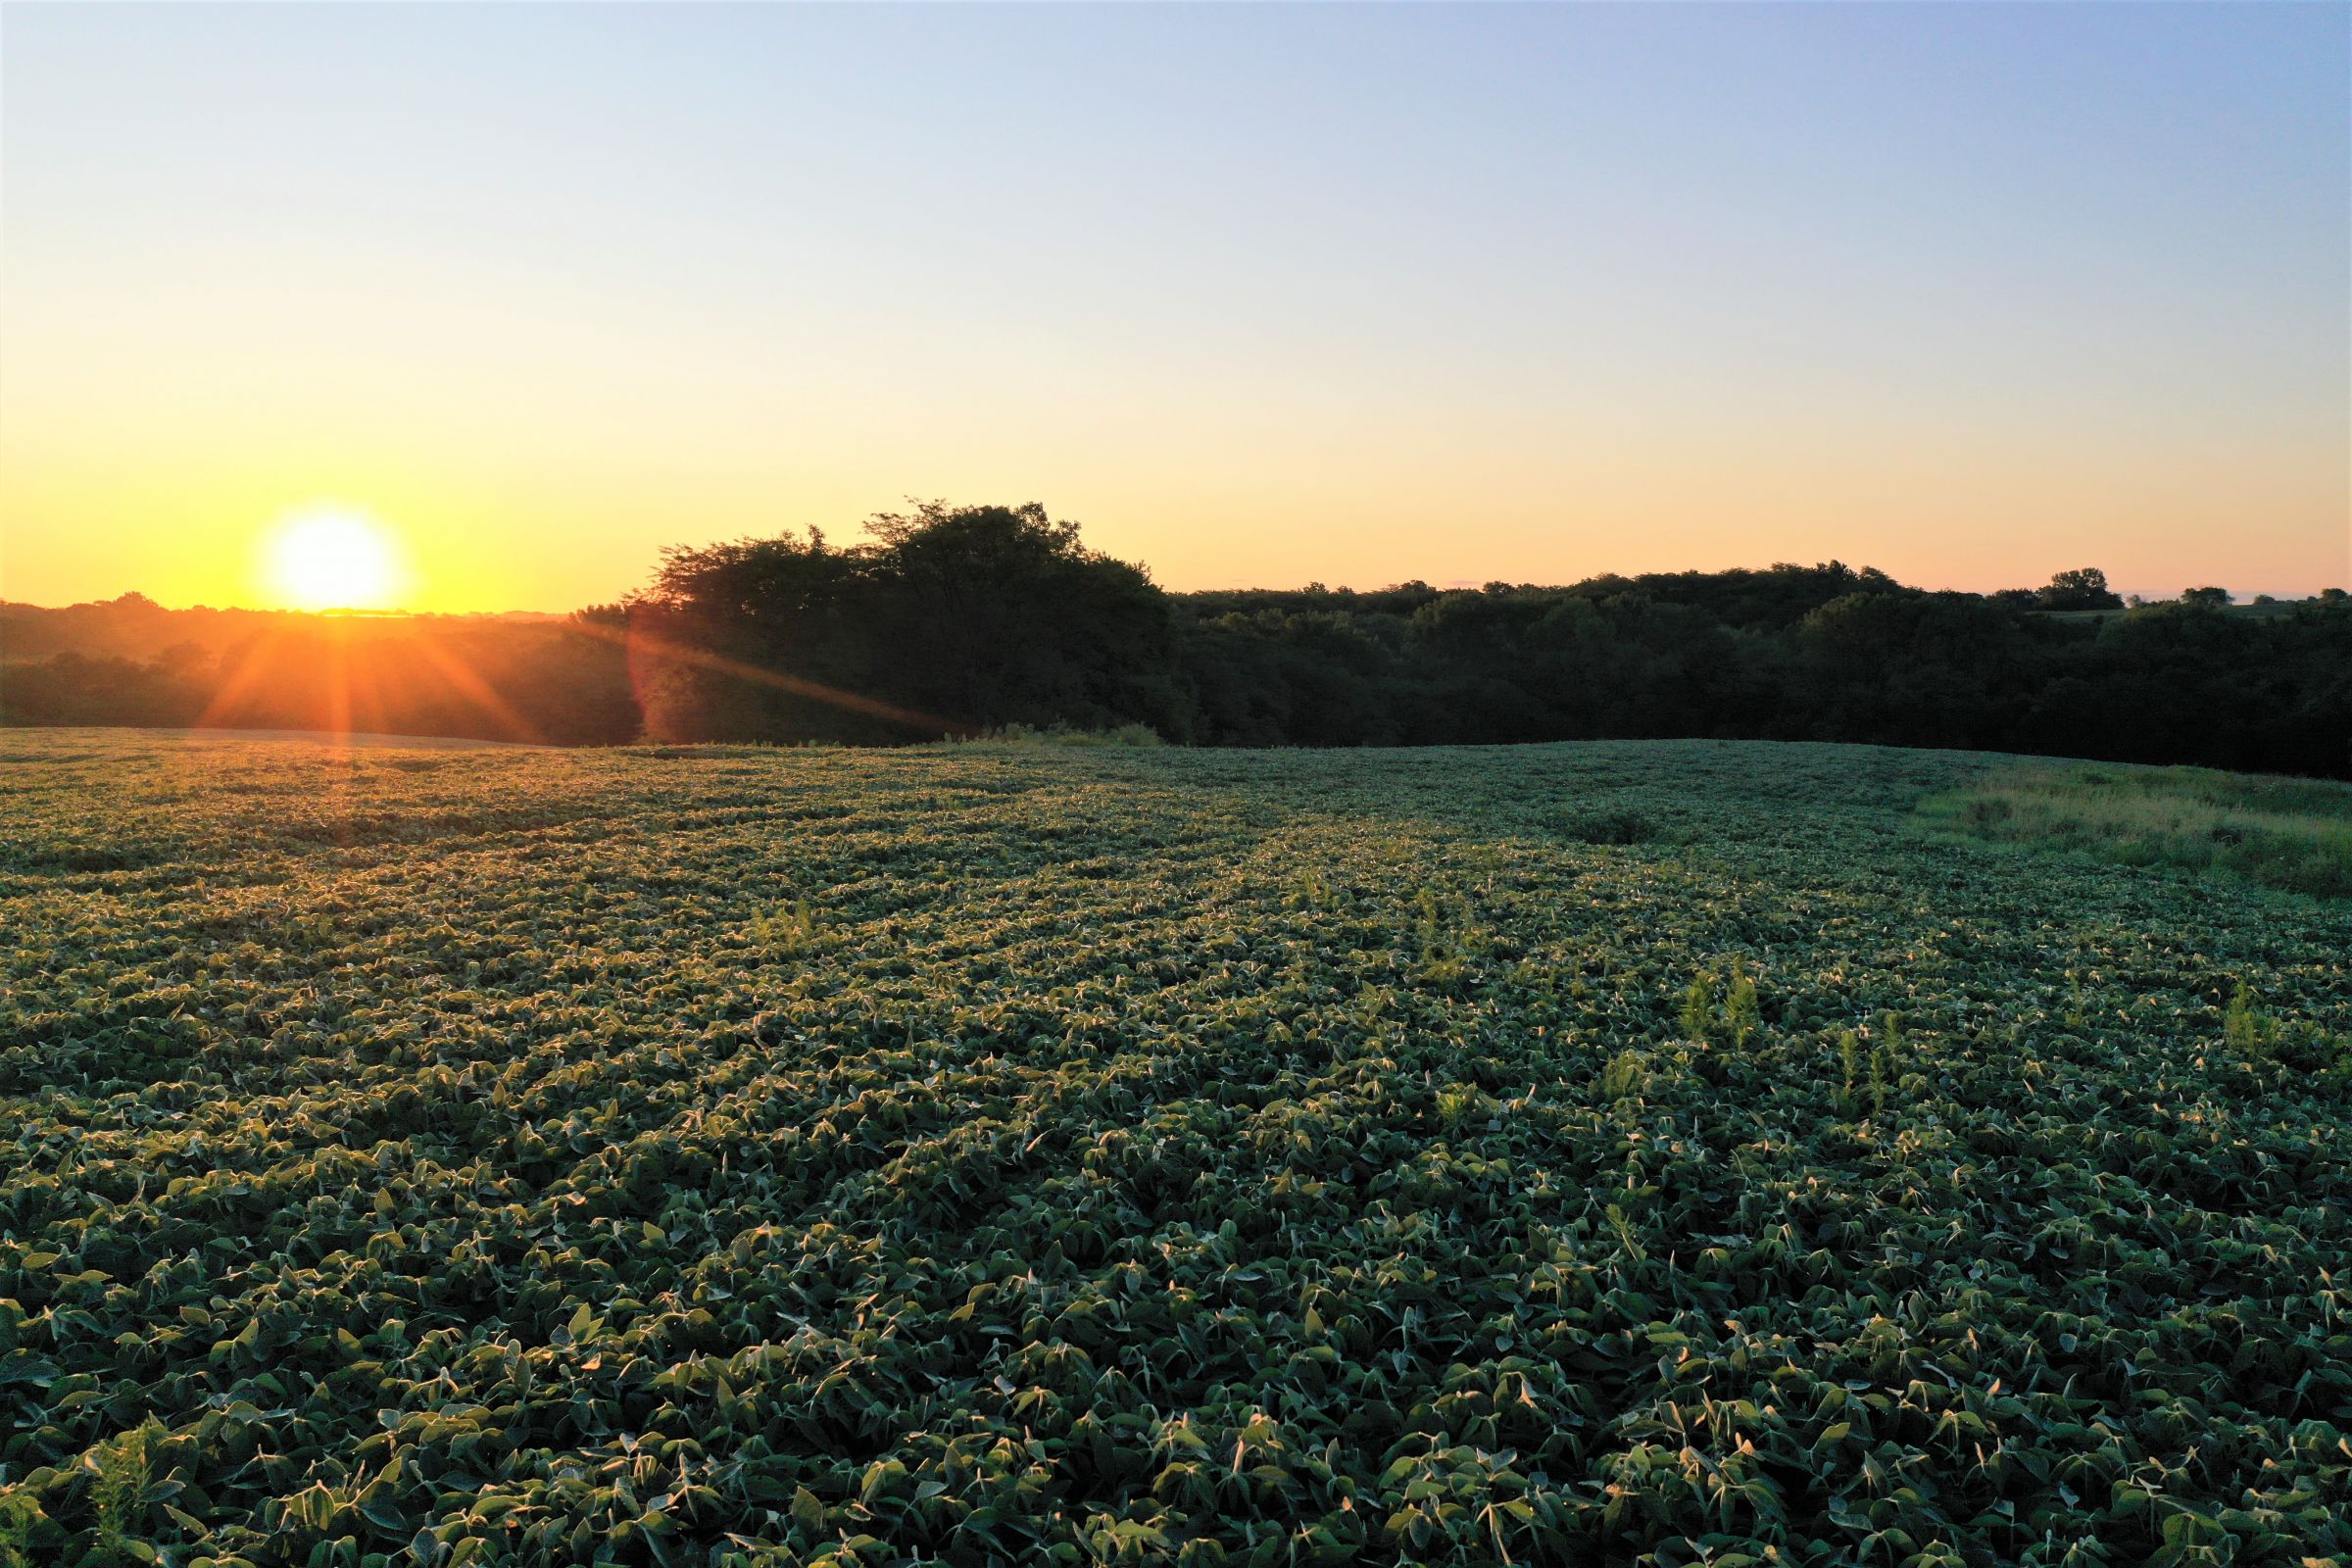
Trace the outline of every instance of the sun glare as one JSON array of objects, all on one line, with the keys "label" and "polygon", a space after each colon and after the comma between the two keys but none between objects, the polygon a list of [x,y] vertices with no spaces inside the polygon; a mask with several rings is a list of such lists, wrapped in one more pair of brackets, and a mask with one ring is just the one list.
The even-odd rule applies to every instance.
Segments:
[{"label": "sun glare", "polygon": [[284,604],[307,611],[391,609],[406,584],[407,572],[395,538],[380,524],[364,514],[339,509],[302,512],[286,518],[268,541],[266,557],[270,588]]}]

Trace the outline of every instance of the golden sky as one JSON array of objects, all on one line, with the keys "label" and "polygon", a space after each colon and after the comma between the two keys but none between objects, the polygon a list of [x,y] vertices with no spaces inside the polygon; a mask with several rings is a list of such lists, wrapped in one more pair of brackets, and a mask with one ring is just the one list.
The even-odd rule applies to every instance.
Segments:
[{"label": "golden sky", "polygon": [[641,586],[664,546],[816,525],[839,537],[908,497],[1043,503],[1172,587],[1570,580],[1594,573],[1841,559],[1927,585],[1991,590],[2096,564],[2123,589],[2304,593],[2352,581],[2352,226],[2342,8],[1633,8],[1199,11],[197,7],[17,9],[0,92],[0,595],[54,604],[139,590],[167,603],[273,603],[261,542],[285,515],[332,504],[379,518],[409,555],[412,609],[570,609]]}]

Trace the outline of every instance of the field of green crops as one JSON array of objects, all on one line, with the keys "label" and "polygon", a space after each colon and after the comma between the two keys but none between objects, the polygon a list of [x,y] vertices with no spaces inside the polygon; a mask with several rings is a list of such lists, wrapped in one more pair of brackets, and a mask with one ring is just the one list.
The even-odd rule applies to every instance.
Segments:
[{"label": "field of green crops", "polygon": [[1957,754],[1700,742],[1283,755],[978,745],[899,752],[409,750],[14,731],[0,743],[0,1559],[38,1564],[741,1563],[2344,1564],[2352,1561],[2352,904],[1925,832],[1913,808],[1998,763]]}]

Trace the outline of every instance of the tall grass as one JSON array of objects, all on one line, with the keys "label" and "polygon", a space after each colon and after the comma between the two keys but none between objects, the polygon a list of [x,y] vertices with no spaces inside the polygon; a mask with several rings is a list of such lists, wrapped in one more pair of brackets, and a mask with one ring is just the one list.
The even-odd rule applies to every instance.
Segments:
[{"label": "tall grass", "polygon": [[2187,767],[2032,763],[1989,772],[1965,788],[1923,802],[1919,813],[1935,829],[1975,840],[2064,849],[2128,865],[2168,867],[2230,876],[2271,887],[2322,897],[2352,898],[2352,785],[2320,780],[2236,774]]},{"label": "tall grass", "polygon": [[1043,729],[1018,722],[971,735],[951,735],[942,738],[952,744],[981,744],[1030,746],[1057,746],[1091,748],[1154,748],[1166,745],[1165,739],[1150,726],[1139,722],[1131,722],[1108,728],[1082,729],[1059,723]]}]

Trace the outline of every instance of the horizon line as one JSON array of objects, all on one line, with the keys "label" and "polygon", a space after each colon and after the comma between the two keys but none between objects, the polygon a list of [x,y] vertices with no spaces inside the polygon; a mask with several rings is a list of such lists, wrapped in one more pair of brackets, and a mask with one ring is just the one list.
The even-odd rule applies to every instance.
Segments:
[{"label": "horizon line", "polygon": [[[1808,571],[1840,564],[1859,575],[1876,573],[1902,588],[1923,593],[1949,593],[1988,599],[2007,592],[2034,592],[2039,585],[2022,582],[2005,589],[1984,590],[1944,587],[1906,582],[1880,568],[1834,561],[1808,564],[1779,563],[1766,566],[1735,566],[1634,572],[1604,571],[1562,582],[1454,579],[1439,582],[1415,578],[1369,587],[1314,580],[1289,587],[1233,583],[1182,588],[1152,584],[1173,598],[1234,593],[1348,595],[1362,597],[1419,589],[1441,594],[1483,591],[1496,586],[1515,591],[1567,590],[1613,577],[1630,582],[1677,576],[1720,576],[1740,572],[1764,574],[1786,565]],[[139,589],[127,589],[114,596],[49,604],[0,595],[0,609],[22,609],[51,612],[116,606],[128,599],[141,600],[163,612],[297,615],[340,619],[458,618],[516,616],[559,618],[626,604],[631,595],[559,609],[514,606],[495,609],[450,610],[346,607],[312,608],[233,602],[168,603]],[[2302,592],[2224,588],[2231,605],[2315,602],[2342,588],[2331,586]],[[2127,601],[2136,598],[2150,605],[2174,602],[2192,589],[2224,585],[2192,582],[2165,591],[2111,584],[2108,590]]]}]

